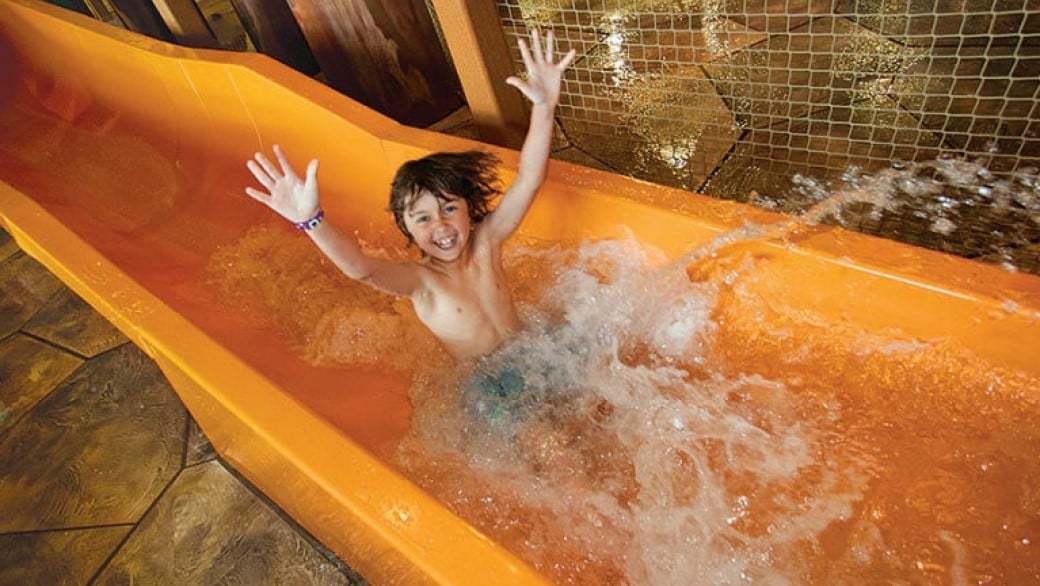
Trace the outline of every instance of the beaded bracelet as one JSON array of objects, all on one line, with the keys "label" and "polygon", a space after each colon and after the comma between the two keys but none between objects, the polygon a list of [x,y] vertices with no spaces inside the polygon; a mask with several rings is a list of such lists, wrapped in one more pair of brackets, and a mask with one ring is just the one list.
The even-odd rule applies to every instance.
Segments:
[{"label": "beaded bracelet", "polygon": [[314,229],[322,223],[324,219],[324,212],[320,207],[314,216],[304,221],[293,224],[299,229],[308,232]]}]

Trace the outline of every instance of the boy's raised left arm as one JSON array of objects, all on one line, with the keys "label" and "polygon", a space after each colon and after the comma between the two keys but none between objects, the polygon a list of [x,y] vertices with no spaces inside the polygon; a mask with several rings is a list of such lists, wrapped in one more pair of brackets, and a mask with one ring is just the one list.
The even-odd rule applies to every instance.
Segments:
[{"label": "boy's raised left arm", "polygon": [[484,219],[484,229],[494,241],[502,242],[513,234],[526,214],[544,180],[551,147],[555,109],[558,104],[563,73],[575,58],[576,52],[573,48],[558,62],[554,61],[554,35],[552,31],[546,33],[543,44],[539,31],[535,28],[531,33],[530,45],[523,39],[519,39],[519,47],[527,72],[526,79],[514,76],[505,81],[520,90],[532,103],[532,108],[528,131],[521,152],[517,177],[506,191],[497,207]]}]

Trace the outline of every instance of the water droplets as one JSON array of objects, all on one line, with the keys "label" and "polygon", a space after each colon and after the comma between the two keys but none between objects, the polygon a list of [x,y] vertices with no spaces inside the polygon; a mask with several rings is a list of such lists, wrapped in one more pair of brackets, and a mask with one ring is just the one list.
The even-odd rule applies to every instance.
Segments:
[{"label": "water droplets", "polygon": [[[580,556],[595,555],[606,568],[621,560],[624,580],[645,583],[730,583],[741,571],[757,577],[772,572],[772,556],[797,555],[797,545],[849,511],[849,503],[860,497],[840,477],[856,473],[854,464],[835,471],[818,459],[820,436],[799,418],[798,400],[783,384],[754,375],[724,375],[716,371],[708,354],[717,325],[712,318],[718,284],[692,282],[685,273],[685,258],[672,262],[628,239],[587,243],[575,250],[530,248],[518,251],[519,263],[548,264],[552,281],[533,303],[523,304],[523,318],[530,326],[479,367],[492,370],[514,369],[523,381],[523,393],[511,397],[474,393],[464,370],[449,379],[449,391],[435,391],[436,402],[417,401],[418,434],[434,454],[450,447],[472,467],[490,471],[496,494],[494,507],[480,503],[479,518],[500,514],[502,502],[523,498],[522,512],[488,519],[490,533],[516,531],[515,520],[555,537],[554,542],[582,548]],[[558,577],[589,571],[586,562],[573,567],[546,550],[526,551]],[[463,492],[450,491],[452,503],[475,502]],[[809,491],[789,494],[801,482]]]},{"label": "water droplets", "polygon": [[936,218],[929,229],[933,232],[948,236],[957,228],[955,223],[946,218]]}]

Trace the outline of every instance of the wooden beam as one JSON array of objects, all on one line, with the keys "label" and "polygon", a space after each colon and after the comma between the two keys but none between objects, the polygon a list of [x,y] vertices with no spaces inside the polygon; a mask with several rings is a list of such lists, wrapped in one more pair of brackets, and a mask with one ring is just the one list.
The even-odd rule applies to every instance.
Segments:
[{"label": "wooden beam", "polygon": [[201,12],[197,4],[192,0],[153,0],[155,7],[178,44],[199,48],[220,48],[220,47]]},{"label": "wooden beam", "polygon": [[111,4],[119,18],[128,29],[156,39],[173,42],[175,40],[163,19],[153,4],[147,0],[111,0]]},{"label": "wooden beam", "polygon": [[498,16],[495,3],[488,0],[431,0],[456,68],[470,109],[481,138],[487,142],[519,149],[525,136],[528,120],[528,107],[521,93],[504,82],[506,78],[517,73]]}]

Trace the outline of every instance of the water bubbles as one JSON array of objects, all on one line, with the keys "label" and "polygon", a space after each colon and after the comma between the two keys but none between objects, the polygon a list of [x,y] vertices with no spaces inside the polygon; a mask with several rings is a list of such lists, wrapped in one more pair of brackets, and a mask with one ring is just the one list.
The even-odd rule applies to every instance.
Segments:
[{"label": "water bubbles", "polygon": [[[800,214],[799,220],[806,223],[824,220],[852,229],[1020,270],[1040,274],[1040,267],[1031,252],[1040,240],[1040,186],[1036,168],[1030,167],[1007,173],[999,173],[987,168],[981,163],[946,153],[934,160],[924,161],[893,160],[889,167],[867,174],[852,166],[843,173],[837,185],[801,173],[791,176],[792,189],[783,195],[780,211]],[[756,202],[770,200],[758,195]]]},{"label": "water bubbles", "polygon": [[948,236],[958,227],[955,223],[946,218],[936,218],[929,228],[932,232]]},{"label": "water bubbles", "polygon": [[[491,524],[495,539],[517,534],[519,525],[580,550],[579,561],[593,555],[608,567],[621,562],[618,576],[593,583],[731,583],[741,571],[753,576],[771,575],[774,555],[798,555],[800,544],[846,514],[858,493],[833,490],[831,483],[857,469],[852,463],[835,471],[817,455],[834,451],[821,449],[815,429],[797,420],[799,399],[781,383],[753,375],[722,375],[704,355],[719,325],[712,320],[718,284],[692,282],[685,273],[686,259],[666,263],[662,255],[627,239],[583,244],[577,251],[526,249],[523,262],[548,263],[552,281],[534,304],[523,306],[523,323],[532,324],[481,365],[492,370],[513,369],[524,383],[521,396],[474,396],[464,368],[450,378],[449,390],[434,392],[435,400],[416,401],[416,431],[428,450],[464,460],[467,468],[492,471],[478,483],[496,487],[494,504],[450,493],[455,506],[480,507],[475,515]],[[561,577],[577,571],[588,582],[588,562],[561,566],[557,551],[531,553],[537,566]],[[508,515],[503,503],[523,499],[523,505]],[[760,233],[761,227],[751,225],[734,239]]]},{"label": "water bubbles", "polygon": [[860,187],[860,179],[862,175],[860,168],[857,166],[850,166],[842,175],[841,179],[844,184],[851,188],[856,188]]},{"label": "water bubbles", "polygon": [[1038,186],[1037,178],[1038,170],[1035,168],[1028,168],[1017,174],[1016,178],[1017,182],[1022,185],[1029,188],[1034,188]]},{"label": "water bubbles", "polygon": [[942,210],[951,211],[955,210],[959,206],[961,202],[944,194],[936,198],[937,207]]},{"label": "water bubbles", "polygon": [[657,150],[659,158],[669,166],[674,169],[681,169],[686,167],[691,157],[696,149],[696,139],[687,139],[682,140],[662,142],[659,146]]}]

